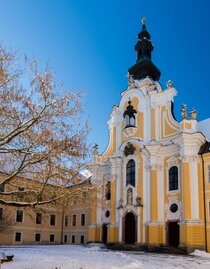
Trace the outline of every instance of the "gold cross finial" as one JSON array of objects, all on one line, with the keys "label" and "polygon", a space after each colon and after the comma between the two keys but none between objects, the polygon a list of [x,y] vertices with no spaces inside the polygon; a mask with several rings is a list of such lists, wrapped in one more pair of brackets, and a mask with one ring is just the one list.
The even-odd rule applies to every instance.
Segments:
[{"label": "gold cross finial", "polygon": [[146,24],[146,17],[145,16],[141,18],[143,19],[141,21],[143,26],[144,25]]}]

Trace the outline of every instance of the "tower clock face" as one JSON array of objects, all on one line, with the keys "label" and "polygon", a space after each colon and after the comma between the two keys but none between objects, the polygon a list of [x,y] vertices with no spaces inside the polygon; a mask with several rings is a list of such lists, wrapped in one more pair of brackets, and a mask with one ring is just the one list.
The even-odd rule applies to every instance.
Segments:
[{"label": "tower clock face", "polygon": [[178,205],[175,203],[173,203],[170,207],[170,211],[173,213],[177,212],[178,208]]}]

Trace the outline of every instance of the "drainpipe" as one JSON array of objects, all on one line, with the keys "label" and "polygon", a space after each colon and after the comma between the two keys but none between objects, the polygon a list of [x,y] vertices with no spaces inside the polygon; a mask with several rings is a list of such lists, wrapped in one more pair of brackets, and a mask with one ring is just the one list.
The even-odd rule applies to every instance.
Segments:
[{"label": "drainpipe", "polygon": [[206,194],[205,183],[204,168],[204,163],[203,154],[201,154],[202,162],[202,166],[203,182],[203,195],[204,211],[204,221],[205,237],[205,250],[207,253],[208,248],[207,243],[207,224],[206,209]]},{"label": "drainpipe", "polygon": [[63,244],[63,236],[64,222],[64,207],[62,210],[62,214],[61,227],[61,244]]}]

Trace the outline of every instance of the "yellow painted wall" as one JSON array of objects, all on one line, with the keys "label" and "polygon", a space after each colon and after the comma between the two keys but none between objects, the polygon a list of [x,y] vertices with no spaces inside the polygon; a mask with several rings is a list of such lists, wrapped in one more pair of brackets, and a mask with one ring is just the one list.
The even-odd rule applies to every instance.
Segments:
[{"label": "yellow painted wall", "polygon": [[181,225],[180,226],[180,245],[186,246],[186,247],[190,249],[188,250],[196,248],[205,249],[204,232],[204,225],[197,225],[183,224]]},{"label": "yellow painted wall", "polygon": [[[169,117],[169,113],[171,116],[171,112],[169,107],[165,105],[161,107],[161,139],[170,138],[172,136],[176,135],[178,131],[180,128],[178,122],[174,121],[176,120],[172,121],[171,122],[171,117]],[[163,119],[163,115],[165,114],[167,119],[170,124],[170,126],[167,122],[166,119]],[[167,137],[164,136],[166,135]]]},{"label": "yellow painted wall", "polygon": [[[137,112],[136,119],[137,117],[137,127],[136,132],[132,135],[129,137],[138,137],[144,139],[144,116],[143,112],[138,111],[138,104],[139,102],[137,97],[133,97],[131,101],[131,106],[132,104],[134,108]],[[126,135],[123,132],[123,131],[125,128],[125,123],[124,118],[121,125],[121,138],[122,142],[126,141],[128,139]],[[124,111],[125,111],[128,105],[128,102],[126,102],[124,106]]]},{"label": "yellow painted wall", "polygon": [[108,228],[108,243],[113,243],[118,242],[118,227],[110,226]]},{"label": "yellow painted wall", "polygon": [[148,243],[151,245],[162,245],[163,243],[163,226],[162,226],[156,225],[158,226],[148,226]]}]

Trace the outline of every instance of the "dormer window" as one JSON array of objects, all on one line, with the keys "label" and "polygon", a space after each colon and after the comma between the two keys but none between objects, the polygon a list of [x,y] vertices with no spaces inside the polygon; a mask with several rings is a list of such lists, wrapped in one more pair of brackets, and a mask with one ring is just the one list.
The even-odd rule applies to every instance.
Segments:
[{"label": "dormer window", "polygon": [[129,99],[128,104],[128,105],[123,115],[123,116],[125,120],[125,128],[130,127],[136,127],[136,119],[135,114],[137,113],[136,111],[131,104],[131,102]]}]

